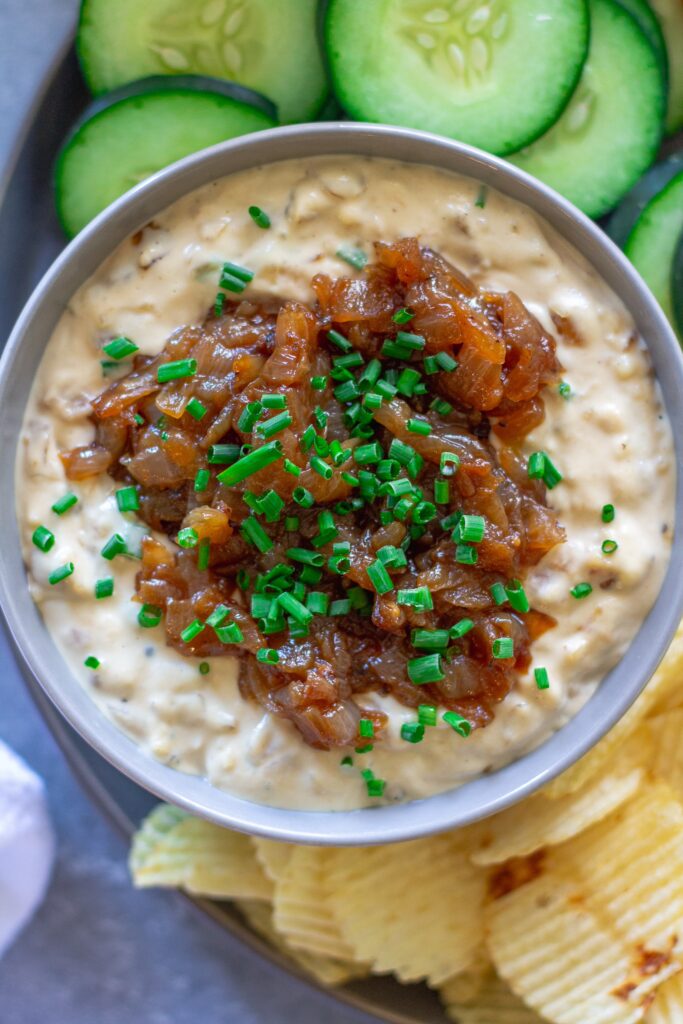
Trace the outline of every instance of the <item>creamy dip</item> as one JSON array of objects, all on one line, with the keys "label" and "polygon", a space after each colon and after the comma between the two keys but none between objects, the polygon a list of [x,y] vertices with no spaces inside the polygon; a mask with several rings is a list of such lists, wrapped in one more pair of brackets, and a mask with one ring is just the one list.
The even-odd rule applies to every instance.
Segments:
[{"label": "creamy dip", "polygon": [[[350,156],[281,163],[249,170],[208,185],[174,204],[141,233],[123,243],[74,296],[49,341],[26,412],[17,459],[17,501],[31,592],[61,653],[102,710],[152,756],[180,770],[205,775],[216,786],[261,803],[309,809],[348,809],[370,803],[358,765],[387,781],[385,800],[407,800],[440,792],[508,762],[541,743],[579,710],[611,667],[621,658],[655,600],[668,562],[673,530],[675,466],[671,434],[647,353],[626,310],[587,262],[529,209],[489,189],[482,207],[478,182],[432,168]],[[532,669],[498,707],[493,723],[463,739],[442,722],[417,745],[400,740],[401,723],[414,721],[414,711],[377,692],[363,694],[364,706],[385,711],[390,721],[372,753],[356,756],[354,768],[340,765],[341,753],[307,747],[293,725],[239,696],[235,658],[212,658],[208,674],[164,643],[163,628],[141,629],[132,597],[137,563],[125,557],[106,562],[99,552],[113,532],[123,532],[133,549],[147,529],[117,508],[114,481],[105,475],[74,484],[67,481],[57,453],[90,440],[89,401],[102,390],[101,346],[114,335],[129,335],[144,353],[156,354],[178,326],[202,321],[215,296],[220,265],[230,259],[254,270],[259,291],[310,302],[312,274],[354,274],[335,254],[343,246],[369,249],[372,239],[392,241],[414,233],[486,289],[515,292],[555,338],[570,396],[547,390],[545,422],[526,439],[524,453],[545,449],[565,477],[548,498],[568,536],[528,575],[525,586],[533,607],[554,616],[559,624],[534,642]],[[57,542],[47,554],[31,545],[32,532],[41,522],[54,532]],[[557,333],[550,312],[571,319],[580,343],[571,343]],[[72,489],[80,502],[60,518],[49,510],[53,502]],[[94,600],[95,580],[111,575],[116,579],[113,598]],[[269,213],[272,229],[259,230],[246,211],[255,202]],[[47,582],[51,570],[73,560],[76,572],[54,587]],[[539,691],[533,678],[533,665],[547,667],[551,688]],[[569,594],[579,582],[591,582],[593,594],[579,601]],[[603,524],[600,509],[608,502],[616,507],[614,522]],[[605,538],[619,543],[613,555],[600,550]],[[102,663],[95,672],[83,666],[90,654]]]}]

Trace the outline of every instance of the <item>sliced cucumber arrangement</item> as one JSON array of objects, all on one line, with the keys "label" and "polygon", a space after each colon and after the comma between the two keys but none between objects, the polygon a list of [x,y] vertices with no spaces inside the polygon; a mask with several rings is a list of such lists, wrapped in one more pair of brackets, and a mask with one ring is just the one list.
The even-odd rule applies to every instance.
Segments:
[{"label": "sliced cucumber arrangement", "polygon": [[666,97],[666,87],[658,61],[650,44],[632,16],[616,0],[591,0],[591,46],[581,80],[566,110],[549,132],[530,147],[510,158],[512,162],[557,190],[590,216],[598,217],[610,210],[646,170],[654,158],[662,136]]},{"label": "sliced cucumber arrangement", "polygon": [[587,51],[590,24],[585,0],[488,0],[461,0],[455,4],[426,3],[422,0],[329,0],[325,26],[325,40],[335,91],[347,113],[357,120],[382,122],[426,129],[479,146],[493,153],[506,154],[528,144],[551,126],[567,103],[578,81]]},{"label": "sliced cucumber arrangement", "polygon": [[223,87],[210,91],[205,80],[191,88],[174,85],[174,80],[153,78],[111,94],[105,101],[97,101],[90,117],[89,112],[64,145],[57,160],[55,179],[57,210],[66,234],[73,236],[110,203],[145,178],[182,157],[226,139],[272,127],[276,121],[259,105],[251,105],[228,96]]},{"label": "sliced cucumber arrangement", "polygon": [[670,180],[683,170],[683,153],[677,153],[650,168],[626,196],[611,216],[606,227],[607,232],[616,244],[623,248],[641,214],[649,202],[667,185]]},{"label": "sliced cucumber arrangement", "polygon": [[648,40],[657,58],[663,73],[664,80],[668,83],[668,67],[669,63],[666,42],[659,20],[648,0],[617,0],[620,4],[631,14]]},{"label": "sliced cucumber arrangement", "polygon": [[674,322],[674,300],[672,283],[674,258],[683,228],[683,171],[680,171],[669,183],[644,209],[625,245],[625,252],[648,285],[672,323]]},{"label": "sliced cucumber arrangement", "polygon": [[666,128],[671,133],[683,128],[683,0],[651,0],[652,6],[659,18],[668,50],[670,87]]},{"label": "sliced cucumber arrangement", "polygon": [[77,51],[87,84],[96,95],[133,80],[152,75],[198,74],[233,80],[268,96],[277,105],[281,123],[314,119],[327,97],[328,86],[318,39],[317,0],[83,0],[77,36]]}]

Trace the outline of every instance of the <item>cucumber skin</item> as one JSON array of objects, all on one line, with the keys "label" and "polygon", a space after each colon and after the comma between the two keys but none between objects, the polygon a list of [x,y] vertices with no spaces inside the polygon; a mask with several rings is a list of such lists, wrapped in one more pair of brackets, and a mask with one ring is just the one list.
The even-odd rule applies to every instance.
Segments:
[{"label": "cucumber skin", "polygon": [[676,252],[672,266],[671,288],[675,315],[679,337],[683,339],[683,231],[681,232],[677,246]]},{"label": "cucumber skin", "polygon": [[669,58],[665,38],[658,18],[647,0],[616,0],[634,19],[649,42],[660,64],[665,84],[668,90],[669,78]]},{"label": "cucumber skin", "polygon": [[644,209],[655,196],[663,190],[670,180],[683,170],[683,152],[674,154],[666,160],[653,165],[625,197],[610,217],[605,229],[614,242],[623,249],[637,222]]},{"label": "cucumber skin", "polygon": [[[91,8],[95,7],[98,0],[80,0],[75,39],[75,50],[82,76],[89,91],[94,98],[104,97],[109,93],[128,84],[125,80],[111,86],[103,84],[93,65],[87,48],[83,43],[83,29],[88,28],[91,23]],[[317,0],[315,15],[316,23],[316,36],[318,40],[323,70],[323,81],[317,101],[312,107],[305,117],[297,119],[303,122],[316,120],[333,98],[329,73],[326,63],[324,49],[322,45],[322,22],[325,0]],[[131,79],[130,82],[139,81],[143,78],[167,78],[175,79],[189,77],[197,77],[215,81],[211,76],[177,74],[169,72],[169,74],[149,75]],[[268,97],[254,89],[226,79],[232,87],[242,88],[264,99],[278,110],[278,105]],[[283,124],[298,123],[292,120],[282,121],[278,111],[277,122]],[[148,0],[137,0],[142,6]],[[322,14],[319,4],[323,3]],[[109,0],[115,4],[118,0]],[[273,4],[275,0],[268,0]]]},{"label": "cucumber skin", "polygon": [[[369,121],[347,96],[335,70],[334,48],[331,37],[337,8],[343,4],[345,0],[321,0],[324,20],[324,52],[333,91],[350,120],[365,122]],[[549,114],[546,122],[530,136],[500,149],[495,149],[495,155],[506,156],[528,146],[541,137],[554,125],[569,104],[575,89],[579,82],[590,45],[590,23],[589,0],[579,0],[584,12],[585,40],[583,59],[577,63],[574,79],[562,104],[558,109]],[[368,0],[368,2],[379,3],[381,0]]]},{"label": "cucumber skin", "polygon": [[[164,94],[171,95],[180,93],[185,95],[189,92],[198,95],[203,94],[214,98],[218,95],[238,103],[222,89],[218,94],[212,90],[201,90],[196,87],[189,90],[184,90],[173,87],[173,78],[161,76],[165,81],[162,90],[134,89],[134,87],[151,80],[143,79],[136,83],[131,83],[114,92],[95,100],[91,106],[96,111],[89,117],[81,116],[71,130],[62,144],[55,161],[53,172],[53,188],[56,213],[60,226],[69,240],[75,237],[85,224],[75,229],[66,213],[64,199],[65,165],[73,145],[78,144],[82,132],[93,122],[105,116],[111,108],[139,96]],[[277,121],[271,118],[260,108],[252,107],[253,112],[262,117],[264,121],[261,130],[277,126]],[[119,93],[124,94],[115,100],[110,98]],[[158,76],[150,76],[152,80]]]}]

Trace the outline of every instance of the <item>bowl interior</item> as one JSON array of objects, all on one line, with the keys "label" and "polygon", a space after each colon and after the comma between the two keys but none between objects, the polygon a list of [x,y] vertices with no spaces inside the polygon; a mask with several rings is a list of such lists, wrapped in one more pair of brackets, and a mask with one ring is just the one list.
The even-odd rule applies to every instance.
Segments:
[{"label": "bowl interior", "polygon": [[[331,813],[284,810],[251,803],[214,788],[204,779],[183,774],[151,759],[102,714],[62,660],[30,596],[21,554],[14,504],[14,462],[17,436],[36,369],[55,325],[71,296],[122,240],[179,197],[219,177],[263,163],[330,154],[359,154],[433,165],[474,178],[531,207],[590,261],[597,272],[623,301],[648,344],[672,427],[678,465],[683,454],[683,361],[675,337],[658,306],[632,267],[598,228],[555,193],[503,161],[466,146],[423,133],[380,126],[341,123],[276,129],[229,142],[189,157],[138,186],[91,223],[53,264],[28,302],[7,345],[0,366],[0,436],[6,456],[0,461],[0,516],[5,528],[0,553],[0,602],[15,645],[34,677],[74,728],[110,762],[155,795],[226,826],[289,841],[339,845],[398,841],[471,822],[506,807],[551,779],[589,749],[625,712],[654,670],[676,628],[683,609],[683,537],[675,531],[671,561],[657,601],[628,650],[578,715],[537,749],[504,768],[471,781],[457,789],[409,804]],[[683,507],[683,480],[678,475],[676,509]]]}]

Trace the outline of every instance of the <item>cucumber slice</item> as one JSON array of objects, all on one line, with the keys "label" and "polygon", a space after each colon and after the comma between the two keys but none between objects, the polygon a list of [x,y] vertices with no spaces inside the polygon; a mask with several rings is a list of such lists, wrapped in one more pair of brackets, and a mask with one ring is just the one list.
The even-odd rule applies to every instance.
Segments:
[{"label": "cucumber slice", "polygon": [[566,105],[578,79],[587,51],[589,24],[586,0],[457,0],[448,4],[433,0],[330,0],[325,25],[326,46],[335,90],[346,111],[357,120],[383,122],[425,129],[473,144],[496,154],[507,154],[532,141],[549,128]]},{"label": "cucumber slice", "polygon": [[614,0],[591,0],[591,46],[581,80],[564,114],[548,133],[527,149],[511,157],[511,162],[550,185],[590,216],[598,217],[610,210],[633,185],[653,161],[662,137],[666,92],[660,67],[650,44],[630,14]]},{"label": "cucumber slice", "polygon": [[181,88],[174,85],[174,79],[163,78],[161,87],[157,79],[151,79],[155,87],[148,89],[149,80],[142,80],[135,90],[130,85],[93,104],[94,112],[79,123],[60,151],[55,170],[55,190],[58,215],[66,233],[71,237],[114,200],[148,176],[188,154],[230,138],[275,126],[275,120],[262,110],[234,99],[222,91],[210,91],[206,88]]},{"label": "cucumber slice", "polygon": [[647,0],[617,0],[632,16],[649,42],[657,57],[665,82],[668,86],[669,65],[666,41],[658,18]]},{"label": "cucumber slice", "polygon": [[606,227],[607,232],[616,244],[623,248],[637,221],[646,206],[668,183],[677,174],[683,170],[683,153],[676,153],[667,159],[654,165],[640,180],[626,196],[611,216]]},{"label": "cucumber slice", "polygon": [[680,338],[683,339],[683,231],[678,240],[672,268],[671,287],[676,324],[678,332]]},{"label": "cucumber slice", "polygon": [[672,286],[672,269],[675,253],[683,228],[683,171],[680,171],[669,183],[645,208],[626,243],[625,252],[648,285],[673,325],[674,321],[674,304]]},{"label": "cucumber slice", "polygon": [[666,129],[669,134],[683,128],[683,0],[651,0],[652,5],[659,18],[668,50],[670,87]]},{"label": "cucumber slice", "polygon": [[86,82],[96,95],[135,79],[158,74],[171,75],[194,73],[236,81],[269,97],[276,103],[282,124],[315,118],[329,91],[319,43],[316,0],[114,0],[82,0],[77,39],[77,51]]}]

